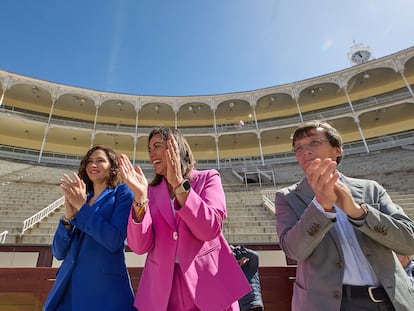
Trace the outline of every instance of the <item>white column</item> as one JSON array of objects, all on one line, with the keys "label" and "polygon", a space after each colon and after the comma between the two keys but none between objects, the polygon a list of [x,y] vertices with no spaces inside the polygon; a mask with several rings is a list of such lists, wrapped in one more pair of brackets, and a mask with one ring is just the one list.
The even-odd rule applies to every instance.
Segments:
[{"label": "white column", "polygon": [[303,118],[300,107],[299,100],[299,92],[297,87],[295,87],[291,89],[292,93],[292,96],[296,103],[297,108],[301,123],[304,123]]},{"label": "white column", "polygon": [[4,84],[3,85],[3,90],[0,100],[0,108],[3,104],[3,102],[5,95],[5,94],[9,87],[11,80],[10,76],[9,78],[8,76]]},{"label": "white column", "polygon": [[93,146],[96,133],[96,126],[98,114],[98,109],[99,111],[100,104],[98,103],[99,104],[95,104],[95,114],[93,128],[91,135],[91,140],[90,149]]},{"label": "white column", "polygon": [[136,159],[136,150],[138,134],[138,129],[139,115],[139,111],[140,111],[137,107],[136,109],[135,127],[134,139],[133,154],[133,164],[135,167]]},{"label": "white column", "polygon": [[341,77],[340,78],[340,85],[343,90],[344,90],[347,100],[352,112],[354,121],[358,128],[358,130],[359,132],[364,145],[367,153],[371,152],[370,151],[368,147],[367,143],[362,130],[358,116],[355,111],[351,100],[347,91],[347,87]]},{"label": "white column", "polygon": [[256,127],[256,133],[258,140],[259,147],[261,159],[262,165],[263,166],[265,165],[264,161],[264,157],[262,147],[261,140],[261,136],[258,124],[257,119],[255,108],[255,102],[252,106],[252,103],[251,105],[253,109],[254,118]]},{"label": "white column", "polygon": [[47,123],[45,127],[44,135],[43,137],[42,144],[40,150],[38,159],[38,163],[40,163],[43,152],[46,139],[50,125],[51,118],[53,114],[54,106],[57,99],[58,98],[54,95],[52,95],[52,103]]},{"label": "white column", "polygon": [[213,120],[215,136],[215,140],[216,154],[216,158],[217,168],[220,169],[220,164],[219,147],[218,142],[219,142],[217,129],[216,118],[216,110],[214,107],[213,112]]},{"label": "white column", "polygon": [[414,97],[414,93],[404,74],[404,68],[403,64],[399,61],[397,61],[393,60],[394,68],[394,70],[400,74],[406,86],[412,97]]}]

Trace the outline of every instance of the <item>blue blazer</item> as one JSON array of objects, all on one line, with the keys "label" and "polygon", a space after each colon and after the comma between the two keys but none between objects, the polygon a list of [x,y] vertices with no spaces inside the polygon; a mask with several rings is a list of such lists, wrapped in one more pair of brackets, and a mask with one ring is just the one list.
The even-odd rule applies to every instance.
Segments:
[{"label": "blue blazer", "polygon": [[[68,233],[61,221],[54,236],[52,248],[53,254],[57,259],[63,261],[57,273],[55,282],[49,294],[43,307],[43,311],[56,310],[60,304],[71,305],[71,309],[80,311],[85,310],[136,310],[133,306],[134,296],[125,262],[124,250],[128,218],[133,198],[133,194],[125,184],[121,184],[112,189],[107,188],[92,205],[85,203],[72,221],[73,227]],[[94,195],[90,193],[87,200]]]}]

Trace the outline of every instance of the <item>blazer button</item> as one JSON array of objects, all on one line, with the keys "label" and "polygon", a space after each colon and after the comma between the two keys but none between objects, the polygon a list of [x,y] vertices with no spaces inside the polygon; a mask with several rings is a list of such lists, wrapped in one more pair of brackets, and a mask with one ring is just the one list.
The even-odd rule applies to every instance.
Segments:
[{"label": "blazer button", "polygon": [[178,239],[178,233],[177,232],[173,232],[173,239],[176,240]]}]

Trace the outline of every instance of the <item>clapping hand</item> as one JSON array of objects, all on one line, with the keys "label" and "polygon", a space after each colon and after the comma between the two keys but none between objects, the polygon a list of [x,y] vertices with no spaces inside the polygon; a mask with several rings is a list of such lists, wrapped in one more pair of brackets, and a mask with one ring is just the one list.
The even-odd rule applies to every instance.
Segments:
[{"label": "clapping hand", "polygon": [[176,142],[173,135],[170,134],[167,141],[167,148],[166,152],[167,164],[167,173],[166,178],[168,182],[173,188],[177,188],[181,183],[183,179],[181,168],[181,162],[180,151]]},{"label": "clapping hand", "polygon": [[73,175],[73,180],[66,174],[64,174],[61,180],[60,186],[64,193],[65,197],[65,206],[66,210],[65,214],[66,218],[71,218],[79,211],[86,201],[86,185],[79,177],[75,172]]},{"label": "clapping hand", "polygon": [[134,194],[135,200],[139,202],[143,202],[147,197],[147,192],[148,182],[141,168],[138,165],[134,168],[127,155],[121,154],[119,158],[119,170],[124,181],[128,186]]},{"label": "clapping hand", "polygon": [[313,160],[306,171],[307,178],[310,185],[315,195],[316,200],[321,204],[325,211],[332,211],[333,207],[337,200],[337,194],[335,191],[335,185],[339,178],[339,172],[336,171],[337,163],[329,158],[323,159],[325,160],[317,159]]}]

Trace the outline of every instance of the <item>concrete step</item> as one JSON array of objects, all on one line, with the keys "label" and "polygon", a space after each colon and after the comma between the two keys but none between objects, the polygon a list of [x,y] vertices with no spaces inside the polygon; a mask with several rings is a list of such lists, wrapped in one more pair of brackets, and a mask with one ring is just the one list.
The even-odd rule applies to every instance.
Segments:
[{"label": "concrete step", "polygon": [[227,219],[232,222],[236,222],[251,221],[260,221],[273,220],[266,215],[255,215],[257,216],[249,215],[243,215],[241,216],[236,216],[228,217]]},{"label": "concrete step", "polygon": [[233,222],[226,220],[224,224],[224,226],[231,226],[235,225],[240,226],[270,226],[275,225],[275,221],[274,220],[256,221],[245,221]]},{"label": "concrete step", "polygon": [[233,233],[239,234],[243,233],[248,234],[265,233],[276,233],[276,227],[274,226],[256,226],[246,227],[242,226],[238,227],[230,226],[225,226],[223,229],[223,233],[226,234],[235,234]]},{"label": "concrete step", "polygon": [[265,244],[273,244],[278,242],[277,235],[275,234],[227,234],[229,235],[225,235],[227,242],[231,244],[248,244],[252,243]]}]

